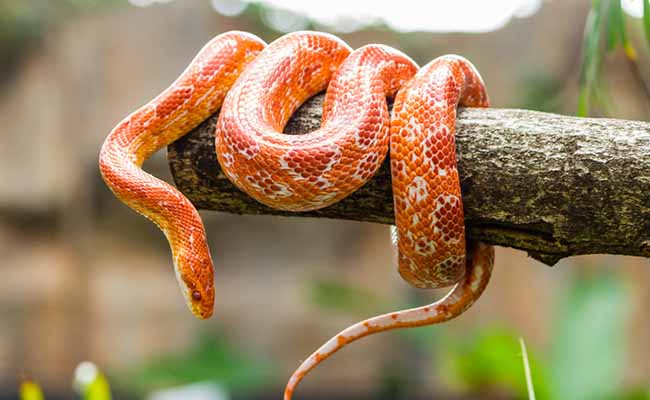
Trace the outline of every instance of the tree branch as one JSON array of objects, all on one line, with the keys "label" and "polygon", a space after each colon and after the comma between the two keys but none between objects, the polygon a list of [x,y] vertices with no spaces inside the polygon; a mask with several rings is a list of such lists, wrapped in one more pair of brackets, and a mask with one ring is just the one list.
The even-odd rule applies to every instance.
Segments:
[{"label": "tree branch", "polygon": [[[533,257],[549,265],[566,256],[600,253],[650,256],[650,123],[620,120],[579,118],[522,110],[500,109],[461,109],[457,124],[457,150],[468,237],[486,242],[526,250]],[[372,180],[349,197],[330,207],[313,212],[291,213],[275,210],[260,204],[233,186],[221,171],[214,152],[214,134],[216,115],[168,148],[168,159],[176,185],[199,209],[222,211],[241,214],[265,214],[336,218],[389,224],[393,222],[393,206],[388,159]],[[323,95],[319,95],[310,100],[298,110],[286,128],[286,133],[304,133],[319,127]]]}]

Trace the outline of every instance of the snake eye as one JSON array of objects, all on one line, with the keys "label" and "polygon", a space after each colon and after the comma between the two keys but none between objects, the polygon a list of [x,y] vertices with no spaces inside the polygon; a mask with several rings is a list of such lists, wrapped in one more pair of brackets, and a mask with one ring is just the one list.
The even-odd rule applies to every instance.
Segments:
[{"label": "snake eye", "polygon": [[192,292],[192,296],[193,300],[198,301],[200,301],[202,298],[202,296],[200,292],[195,290],[195,291]]}]

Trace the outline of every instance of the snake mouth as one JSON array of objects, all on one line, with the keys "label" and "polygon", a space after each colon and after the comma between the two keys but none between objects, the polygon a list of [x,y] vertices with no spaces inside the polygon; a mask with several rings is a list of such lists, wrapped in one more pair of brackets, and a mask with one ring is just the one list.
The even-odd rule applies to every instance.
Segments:
[{"label": "snake mouth", "polygon": [[196,305],[192,307],[192,313],[198,318],[203,320],[208,319],[213,315],[213,308],[211,307],[207,307],[199,305]]}]

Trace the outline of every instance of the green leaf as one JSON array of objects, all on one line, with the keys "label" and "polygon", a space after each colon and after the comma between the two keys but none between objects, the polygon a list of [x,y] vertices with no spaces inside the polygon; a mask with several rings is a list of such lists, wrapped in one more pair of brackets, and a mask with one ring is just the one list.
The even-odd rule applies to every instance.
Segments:
[{"label": "green leaf", "polygon": [[211,336],[200,337],[189,350],[183,353],[162,355],[136,368],[124,371],[111,380],[115,381],[119,379],[120,386],[129,391],[143,393],[151,390],[203,381],[210,381],[219,383],[228,389],[242,393],[253,390],[261,385],[268,384],[273,377],[273,371],[269,363],[262,359],[255,357],[251,357],[225,339]]},{"label": "green leaf", "polygon": [[581,84],[580,87],[578,97],[578,101],[577,116],[584,117],[588,116],[589,112],[590,105],[589,96],[590,96],[589,92],[589,88],[585,85]]},{"label": "green leaf", "polygon": [[[442,351],[441,370],[447,374],[446,378],[479,393],[487,388],[500,388],[516,394],[521,398],[528,398],[528,391],[523,356],[518,339],[514,334],[507,330],[498,328],[485,328],[470,337],[458,338],[448,337],[444,346],[438,346],[438,351]],[[537,400],[550,399],[547,376],[543,366],[529,348],[527,361],[530,368],[532,384],[534,385]]]},{"label": "green leaf", "polygon": [[385,302],[373,293],[355,286],[348,284],[344,281],[332,279],[319,279],[312,282],[308,287],[310,299],[312,303],[322,308],[337,312],[343,312],[364,315],[375,314],[388,307]]},{"label": "green leaf", "polygon": [[575,282],[561,308],[561,317],[555,333],[552,354],[552,399],[583,400],[619,398],[624,369],[625,347],[626,340],[624,330],[620,328],[625,325],[629,309],[629,300],[623,283],[615,274],[607,274],[594,278]]},{"label": "green leaf", "polygon": [[527,387],[527,393],[529,400],[535,400],[535,395],[534,384],[532,378],[530,363],[529,359],[526,345],[524,339],[520,338],[519,340],[522,354],[522,359],[524,368],[526,385]]},{"label": "green leaf", "polygon": [[44,396],[42,390],[39,385],[35,382],[27,379],[22,382],[20,388],[20,400],[44,400]]},{"label": "green leaf", "polygon": [[620,0],[609,0],[609,14],[607,20],[607,51],[609,52],[615,50],[619,43],[623,42],[621,33],[624,33],[623,21],[623,14]]},{"label": "green leaf", "polygon": [[612,51],[616,49],[618,44],[621,44],[627,57],[632,60],[635,60],[637,56],[635,51],[627,35],[625,25],[625,15],[622,9],[621,2],[620,0],[609,0],[609,12],[607,26],[607,50]]},{"label": "green leaf", "polygon": [[557,113],[561,112],[561,108],[559,100],[559,95],[564,86],[564,81],[542,72],[536,72],[526,77],[522,85],[521,97],[517,104],[517,108],[522,108],[532,110]]},{"label": "green leaf", "polygon": [[588,15],[585,28],[583,51],[583,57],[580,76],[578,105],[577,116],[587,116],[589,112],[592,95],[592,88],[597,82],[600,68],[602,53],[600,50],[600,37],[602,21],[601,1],[595,0],[592,3],[592,7]]},{"label": "green leaf", "polygon": [[643,5],[643,23],[647,45],[648,45],[650,49],[650,0],[644,0]]}]

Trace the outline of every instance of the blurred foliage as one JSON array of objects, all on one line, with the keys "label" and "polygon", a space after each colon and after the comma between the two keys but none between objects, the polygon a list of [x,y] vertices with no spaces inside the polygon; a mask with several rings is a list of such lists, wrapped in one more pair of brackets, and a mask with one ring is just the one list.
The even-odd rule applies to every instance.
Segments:
[{"label": "blurred foliage", "polygon": [[607,47],[606,45],[607,51],[611,51],[616,50],[619,46],[622,47],[627,57],[633,60],[637,58],[637,55],[629,40],[625,26],[625,18],[620,1],[609,0],[608,14],[606,31]]},{"label": "blurred foliage", "polygon": [[[74,382],[76,387],[80,393],[82,400],[112,400],[109,384],[105,376],[92,363],[84,362],[77,369],[77,375]],[[21,384],[20,389],[20,400],[45,400],[42,390],[37,383],[26,378]],[[82,366],[85,366],[83,375],[78,373]]]},{"label": "blurred foliage", "polygon": [[24,379],[20,386],[20,400],[44,400],[44,396],[42,390],[39,385],[35,382],[28,379]]},{"label": "blurred foliage", "polygon": [[559,94],[563,87],[564,82],[556,77],[551,76],[541,73],[529,77],[525,79],[522,88],[523,95],[517,107],[531,110],[556,113],[560,113],[563,109],[560,101]]},{"label": "blurred foliage", "polygon": [[260,358],[252,358],[246,355],[225,339],[206,335],[198,339],[188,351],[174,355],[161,356],[142,365],[116,374],[114,381],[118,383],[123,391],[142,394],[152,390],[197,382],[213,381],[229,390],[244,393],[274,382],[270,363]]},{"label": "blurred foliage", "polygon": [[[517,336],[512,332],[504,328],[488,327],[480,330],[471,335],[459,337],[447,337],[444,341],[445,345],[440,347],[441,371],[446,379],[456,386],[460,386],[471,392],[484,392],[488,389],[511,392],[519,398],[527,398],[528,394],[525,377],[524,366],[524,361]],[[547,370],[543,364],[533,352],[529,351],[527,360],[530,366],[532,380],[536,398],[542,400],[551,398]]]},{"label": "blurred foliage", "polygon": [[[622,387],[626,337],[622,328],[629,315],[630,301],[624,284],[617,274],[606,273],[584,279],[574,279],[569,285],[566,296],[559,306],[559,319],[554,329],[549,355],[541,356],[537,351],[529,351],[525,360],[515,332],[502,327],[486,327],[460,335],[441,326],[436,326],[400,331],[402,339],[415,339],[419,354],[430,354],[429,362],[435,362],[446,381],[468,393],[510,393],[516,398],[527,399],[529,395],[526,385],[524,362],[529,365],[536,399],[573,400],[612,399],[633,400],[650,400],[650,387],[624,391]],[[214,381],[234,392],[245,393],[273,383],[267,361],[246,357],[227,341],[207,336],[199,339],[189,351],[179,355],[163,357],[116,376],[115,381],[120,382],[128,392],[143,394],[150,390],[202,381]],[[368,308],[360,306],[370,297],[376,307],[389,303],[347,284],[328,281],[313,285],[315,305],[332,311],[361,312]],[[393,363],[384,375],[385,398],[406,398],[407,386],[414,382],[406,376],[412,374],[408,368],[401,368]],[[102,373],[97,371],[93,378],[80,387],[83,400],[111,400],[108,382]],[[26,379],[20,387],[21,400],[44,400],[43,394],[38,384]],[[344,295],[336,301],[331,300],[339,294]]]},{"label": "blurred foliage", "polygon": [[643,389],[639,388],[639,389],[632,390],[626,393],[625,393],[616,399],[625,400],[650,400],[650,389]]},{"label": "blurred foliage", "polygon": [[646,44],[647,44],[649,51],[650,49],[650,0],[643,0],[643,23],[646,40]]},{"label": "blurred foliage", "polygon": [[307,289],[311,303],[325,310],[342,313],[352,313],[356,315],[373,314],[385,309],[387,305],[385,301],[369,291],[365,291],[357,287],[335,279],[318,279],[313,281],[309,284]]},{"label": "blurred foliage", "polygon": [[[629,316],[630,301],[626,287],[617,274],[606,273],[585,279],[575,278],[570,283],[565,297],[555,314],[559,317],[552,336],[550,350],[543,353],[529,347],[528,358],[535,396],[537,400],[554,399],[560,400],[605,399],[650,400],[650,388],[641,388],[625,392],[622,385],[625,369],[624,359],[626,350],[625,323]],[[522,353],[516,332],[502,327],[486,327],[461,335],[445,326],[436,325],[414,329],[400,330],[397,337],[416,346],[416,354],[431,354],[430,361],[434,362],[445,381],[464,391],[478,393],[507,391],[518,398],[528,398]],[[373,314],[378,313],[377,306],[391,303],[345,283],[328,282],[326,286],[312,285],[318,294],[311,296],[316,306],[331,312],[353,312],[368,317],[362,304],[371,297]],[[390,385],[413,383],[414,380],[392,374]],[[395,392],[404,393],[405,389],[393,388]],[[401,369],[393,365],[392,371]],[[335,299],[341,292],[345,295]],[[327,294],[328,288],[334,289]]]},{"label": "blurred foliage", "polygon": [[[555,314],[560,317],[553,333],[549,355],[540,357],[533,352],[529,357],[532,374],[532,380],[537,399],[571,400],[612,399],[650,399],[650,388],[641,388],[625,392],[622,383],[625,372],[626,339],[624,327],[629,315],[630,302],[627,289],[617,274],[606,273],[591,278],[571,280],[566,297]],[[475,390],[496,385],[510,390],[520,398],[527,398],[522,362],[514,333],[504,329],[484,328],[469,337],[461,338],[452,337],[445,340],[442,357],[447,368],[443,368],[466,387]]]},{"label": "blurred foliage", "polygon": [[[622,9],[620,0],[592,0],[592,7],[586,21],[582,63],[580,75],[580,84],[577,114],[582,117],[589,115],[593,106],[597,107],[606,114],[612,114],[611,106],[607,99],[606,91],[601,78],[602,65],[604,56],[622,48],[626,57],[633,63],[637,63],[637,54],[629,39],[627,32],[627,25],[628,21]],[[643,0],[644,18],[642,19],[648,46],[650,46],[650,0]],[[643,78],[639,73],[639,78],[644,86]],[[650,96],[647,86],[645,87],[646,93]],[[637,72],[640,67],[636,64]]]},{"label": "blurred foliage", "polygon": [[551,364],[552,368],[553,398],[578,400],[583,399],[616,398],[616,394],[620,392],[625,366],[624,360],[626,339],[624,327],[629,315],[629,304],[628,291],[616,274],[605,274],[600,276],[574,281],[561,308],[562,313],[556,313],[560,318],[554,326],[555,330],[554,334]]},{"label": "blurred foliage", "polygon": [[[231,391],[244,394],[265,386],[273,385],[275,382],[272,378],[270,363],[258,358],[247,357],[232,344],[222,339],[206,336],[198,339],[187,352],[175,355],[161,356],[142,365],[114,374],[112,381],[123,395],[131,394],[138,398],[142,398],[148,393],[154,390],[199,382],[211,381]],[[84,362],[76,368],[74,385],[83,400],[112,400],[111,391],[107,378],[92,363]],[[45,400],[39,384],[27,379],[22,382],[20,389],[21,400]]]}]

